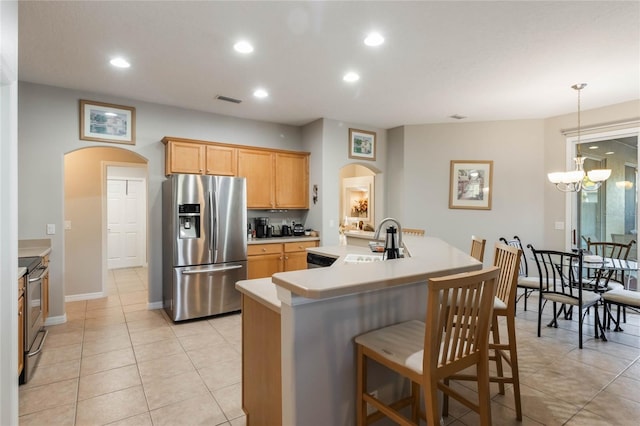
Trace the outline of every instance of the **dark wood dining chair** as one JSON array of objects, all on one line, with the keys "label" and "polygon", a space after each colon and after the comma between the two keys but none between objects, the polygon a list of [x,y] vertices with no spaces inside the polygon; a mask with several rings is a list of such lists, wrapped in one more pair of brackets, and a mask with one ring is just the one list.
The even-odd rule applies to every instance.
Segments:
[{"label": "dark wood dining chair", "polygon": [[558,328],[558,318],[564,313],[565,319],[571,319],[574,309],[578,312],[578,324],[579,348],[583,348],[583,327],[585,316],[590,307],[594,307],[595,317],[595,338],[601,337],[605,340],[604,331],[599,316],[597,305],[600,300],[600,293],[583,288],[583,252],[572,253],[549,250],[536,250],[530,243],[528,247],[532,251],[538,269],[540,280],[537,335],[541,337],[541,326],[543,310],[549,300],[553,305],[553,318],[547,326]]}]

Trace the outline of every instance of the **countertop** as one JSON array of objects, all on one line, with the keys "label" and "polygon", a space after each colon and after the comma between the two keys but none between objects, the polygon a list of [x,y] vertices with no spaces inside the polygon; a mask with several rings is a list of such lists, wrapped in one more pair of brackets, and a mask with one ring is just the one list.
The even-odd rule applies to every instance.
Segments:
[{"label": "countertop", "polygon": [[303,236],[298,236],[296,237],[293,236],[289,237],[283,237],[261,238],[255,238],[247,241],[248,245],[264,244],[275,243],[303,242],[304,241],[319,241],[320,239],[319,237]]},{"label": "countertop", "polygon": [[[437,238],[427,237],[407,236],[403,240],[407,257],[393,260],[356,264],[346,264],[343,259],[347,254],[367,254],[371,253],[367,247],[347,246],[331,246],[308,248],[307,251],[339,259],[330,267],[277,273],[272,276],[272,282],[283,289],[287,290],[293,295],[313,299],[323,299],[385,288],[427,280],[431,277],[481,269],[483,264],[460,250]],[[238,281],[237,288],[245,294],[254,292],[252,283],[257,280]],[[281,294],[278,299],[283,300]]]},{"label": "countertop", "polygon": [[24,276],[26,272],[26,268],[24,267],[18,267],[18,279]]},{"label": "countertop", "polygon": [[19,240],[18,247],[18,257],[42,257],[50,254],[51,250],[51,239],[35,239],[33,240]]},{"label": "countertop", "polygon": [[262,279],[257,279],[238,281],[235,286],[244,294],[279,314],[281,307],[281,303],[277,295],[277,291],[276,287],[272,282],[271,278],[260,278]]}]

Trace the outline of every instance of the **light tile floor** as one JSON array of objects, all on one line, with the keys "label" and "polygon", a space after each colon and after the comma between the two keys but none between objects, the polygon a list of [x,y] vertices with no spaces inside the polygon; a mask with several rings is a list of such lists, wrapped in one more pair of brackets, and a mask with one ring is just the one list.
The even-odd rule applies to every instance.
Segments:
[{"label": "light tile floor", "polygon": [[[188,425],[195,424],[239,426],[246,423],[241,407],[241,349],[240,314],[235,314],[204,320],[175,324],[169,320],[162,310],[147,311],[146,270],[141,268],[110,271],[108,298],[66,304],[68,323],[51,327],[40,364],[32,380],[20,388],[20,425]],[[505,396],[497,394],[497,386],[492,385],[492,415],[494,425],[636,425],[640,414],[640,315],[629,314],[622,333],[607,332],[608,342],[593,339],[593,326],[586,327],[584,349],[578,349],[577,322],[561,320],[559,329],[543,327],[541,339],[536,336],[537,318],[537,299],[529,298],[529,310],[524,312],[519,302],[516,321],[524,419],[522,423],[516,422],[510,385]],[[446,424],[454,426],[479,424],[477,415],[452,401]],[[473,392],[472,384],[465,383],[458,385],[462,392]],[[590,325],[594,319],[592,314],[586,318]]]}]

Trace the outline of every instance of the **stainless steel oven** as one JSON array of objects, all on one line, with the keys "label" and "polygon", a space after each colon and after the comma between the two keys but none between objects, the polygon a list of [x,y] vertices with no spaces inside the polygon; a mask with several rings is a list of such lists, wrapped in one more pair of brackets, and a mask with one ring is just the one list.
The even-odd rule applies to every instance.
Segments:
[{"label": "stainless steel oven", "polygon": [[20,383],[25,383],[29,381],[33,374],[38,363],[47,334],[44,325],[42,306],[43,296],[43,279],[49,273],[49,268],[44,266],[40,257],[24,257],[19,259],[19,266],[27,267],[27,280],[25,289],[24,346],[24,351],[25,355],[23,372],[20,378]]}]

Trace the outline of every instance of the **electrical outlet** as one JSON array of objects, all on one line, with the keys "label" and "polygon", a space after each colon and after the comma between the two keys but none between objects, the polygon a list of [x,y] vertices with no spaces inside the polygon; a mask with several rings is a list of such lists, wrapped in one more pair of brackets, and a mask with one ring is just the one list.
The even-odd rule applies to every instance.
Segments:
[{"label": "electrical outlet", "polygon": [[[375,412],[376,410],[376,408],[371,405],[367,404],[367,415],[369,415]],[[368,393],[374,398],[378,399],[378,390],[374,390]]]}]

